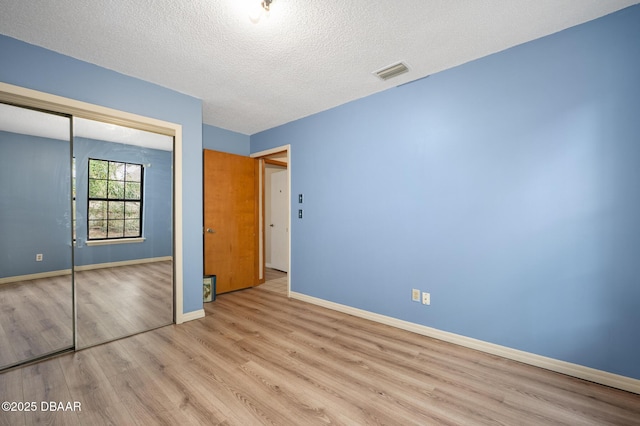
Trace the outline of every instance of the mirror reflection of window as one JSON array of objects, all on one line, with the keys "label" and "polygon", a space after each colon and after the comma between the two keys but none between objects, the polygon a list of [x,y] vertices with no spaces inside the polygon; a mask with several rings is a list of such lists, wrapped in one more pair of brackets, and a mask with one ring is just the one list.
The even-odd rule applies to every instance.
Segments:
[{"label": "mirror reflection of window", "polygon": [[88,188],[88,240],[102,239],[135,238],[142,236],[142,211],[143,205],[142,182],[144,168],[142,164],[125,163],[95,159],[89,159]]}]

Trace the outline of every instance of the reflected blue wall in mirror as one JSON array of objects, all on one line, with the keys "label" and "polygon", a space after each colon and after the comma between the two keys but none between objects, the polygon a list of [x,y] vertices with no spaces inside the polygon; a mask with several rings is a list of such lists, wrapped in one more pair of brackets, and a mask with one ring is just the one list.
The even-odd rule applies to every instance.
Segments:
[{"label": "reflected blue wall in mirror", "polygon": [[[76,160],[77,210],[77,238],[75,264],[81,266],[131,260],[172,256],[172,152],[82,138],[77,138],[73,141]],[[70,226],[71,208],[69,204],[69,149],[60,149],[69,142],[5,132],[0,132],[0,182],[11,182],[11,191],[4,192],[0,198],[0,251],[0,278],[46,272],[68,270],[71,264],[70,241]],[[86,247],[87,165],[89,157],[116,161],[140,163],[145,165],[143,228],[144,243],[120,244]],[[27,229],[31,235],[40,235],[39,241],[24,237]],[[42,215],[42,206],[46,206],[48,212],[54,211],[59,213],[52,215]],[[38,252],[43,254],[43,262],[35,262],[35,256]],[[50,179],[54,167],[56,179]],[[11,149],[2,149],[7,144],[11,145]]]},{"label": "reflected blue wall in mirror", "polygon": [[[54,139],[30,136],[0,131],[0,182],[2,182],[2,193],[0,197],[0,278],[12,277],[61,270],[69,270],[71,266],[71,241],[70,166],[69,142]],[[36,254],[43,254],[42,261],[36,262]]]},{"label": "reflected blue wall in mirror", "polygon": [[[75,265],[81,266],[140,259],[172,256],[172,152],[85,138],[74,138],[74,154],[76,161],[76,221],[76,240]],[[143,237],[145,241],[141,243],[94,246],[87,246],[87,204],[88,158],[141,164],[145,166],[143,201]]]}]

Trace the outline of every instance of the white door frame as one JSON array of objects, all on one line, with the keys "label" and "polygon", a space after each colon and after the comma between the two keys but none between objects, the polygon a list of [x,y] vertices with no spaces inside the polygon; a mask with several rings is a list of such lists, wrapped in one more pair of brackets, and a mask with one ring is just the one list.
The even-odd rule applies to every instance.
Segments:
[{"label": "white door frame", "polygon": [[[287,165],[287,185],[289,189],[289,195],[287,203],[288,217],[288,227],[289,231],[288,236],[288,243],[289,251],[288,256],[289,270],[287,274],[287,297],[290,297],[291,289],[291,278],[293,270],[293,266],[291,260],[291,237],[292,233],[291,220],[291,170],[292,166],[291,157],[291,148],[290,144],[285,145],[258,152],[251,154],[250,157],[259,159],[277,153],[286,151]],[[264,238],[264,212],[261,212],[261,217],[259,221],[259,237],[261,250],[259,256],[260,266],[259,270],[261,271],[265,261],[263,248],[265,243]],[[262,190],[258,191],[261,197],[264,190],[264,183],[261,176],[260,185]],[[259,204],[261,210],[263,204],[261,201]]]}]

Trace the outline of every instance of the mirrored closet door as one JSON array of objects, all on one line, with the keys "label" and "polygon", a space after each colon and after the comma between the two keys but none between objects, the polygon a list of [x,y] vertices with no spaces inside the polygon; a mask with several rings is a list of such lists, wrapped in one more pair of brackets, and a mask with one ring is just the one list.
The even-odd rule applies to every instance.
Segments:
[{"label": "mirrored closet door", "polygon": [[173,218],[173,137],[127,127],[0,103],[0,370],[68,350],[84,348],[174,323]]},{"label": "mirrored closet door", "polygon": [[30,361],[74,347],[72,257],[72,188],[71,121],[70,117],[0,103],[0,369]]},{"label": "mirrored closet door", "polygon": [[172,217],[173,137],[126,127],[74,117],[74,135],[73,152],[75,168],[75,248],[74,263],[77,315],[77,348],[83,348],[173,323],[173,222]]}]

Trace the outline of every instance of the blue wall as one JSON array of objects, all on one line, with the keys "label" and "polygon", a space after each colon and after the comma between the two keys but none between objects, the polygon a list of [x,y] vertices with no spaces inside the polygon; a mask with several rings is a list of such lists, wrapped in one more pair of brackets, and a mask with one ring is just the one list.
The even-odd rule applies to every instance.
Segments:
[{"label": "blue wall", "polygon": [[250,154],[250,136],[209,125],[203,124],[203,149],[213,150],[247,156]]},{"label": "blue wall", "polygon": [[[640,138],[640,5],[372,96],[251,136],[251,152],[291,143],[293,209],[298,210],[297,193],[304,193],[304,219],[292,219],[292,291],[517,349],[640,379],[640,261]],[[431,307],[410,300],[412,287],[431,292]]]},{"label": "blue wall", "polygon": [[184,261],[183,284],[183,309],[185,313],[202,309],[202,111],[201,100],[165,88],[38,47],[4,36],[0,35],[0,81],[36,90],[175,123],[182,125],[183,137],[182,156],[184,165],[182,174],[183,196],[183,257]]},{"label": "blue wall", "polygon": [[[0,131],[0,278],[39,273],[72,268],[71,251],[71,205],[70,196],[71,178],[70,145],[69,141],[33,137]],[[36,254],[43,254],[43,261],[35,262]]]}]

